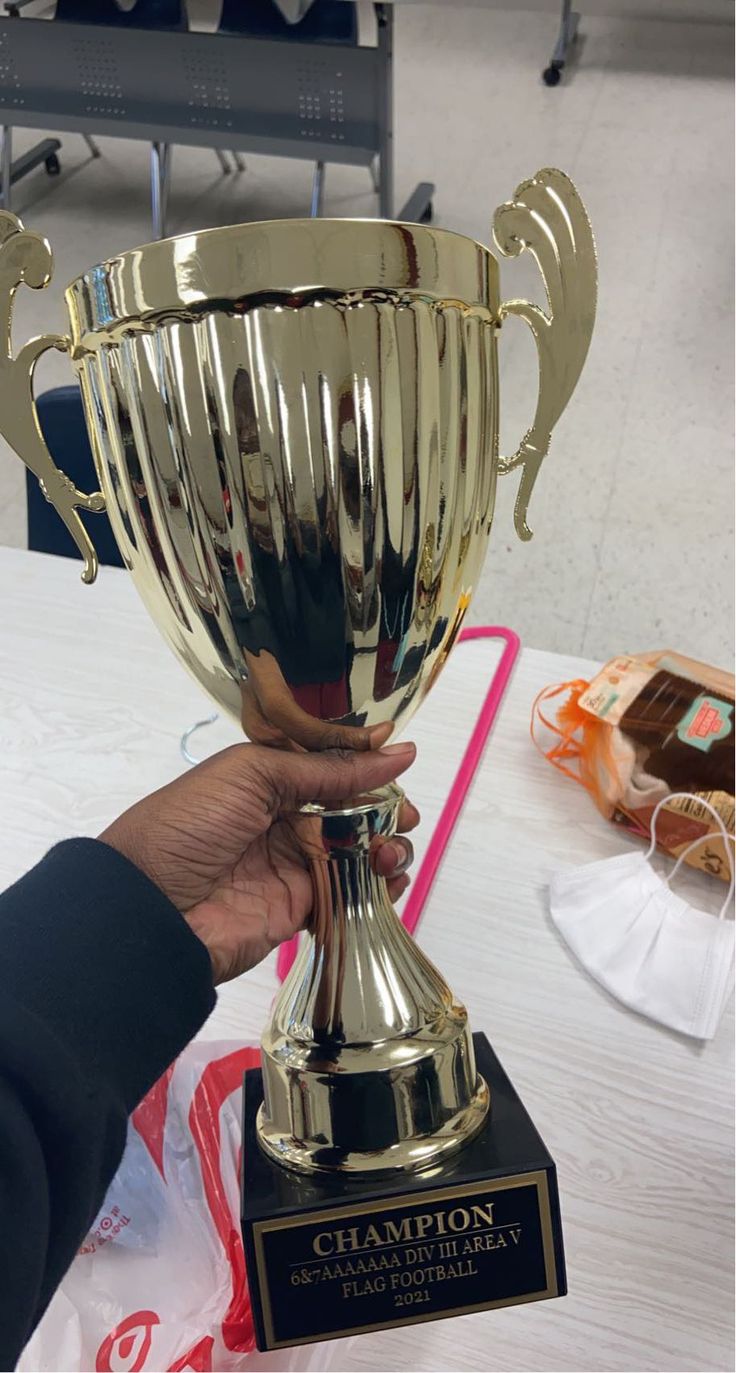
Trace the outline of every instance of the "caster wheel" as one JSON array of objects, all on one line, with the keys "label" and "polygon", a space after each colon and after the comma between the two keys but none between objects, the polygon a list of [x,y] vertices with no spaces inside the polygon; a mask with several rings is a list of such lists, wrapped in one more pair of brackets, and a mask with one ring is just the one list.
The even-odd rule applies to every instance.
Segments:
[{"label": "caster wheel", "polygon": [[549,87],[557,86],[560,82],[561,78],[561,69],[555,66],[550,66],[542,72],[543,82]]},{"label": "caster wheel", "polygon": [[45,168],[48,175],[53,176],[59,175],[61,170],[61,164],[59,158],[56,153],[51,153],[45,160]]},{"label": "caster wheel", "polygon": [[421,216],[420,215],[419,223],[424,224],[430,224],[433,220],[434,211],[432,202],[430,202],[425,209]]}]

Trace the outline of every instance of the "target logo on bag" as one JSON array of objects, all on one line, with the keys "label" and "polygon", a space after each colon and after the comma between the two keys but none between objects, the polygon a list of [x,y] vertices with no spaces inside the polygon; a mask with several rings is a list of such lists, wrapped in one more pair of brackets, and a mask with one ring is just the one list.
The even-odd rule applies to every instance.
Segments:
[{"label": "target logo on bag", "polygon": [[[154,1311],[137,1311],[121,1321],[106,1337],[98,1349],[95,1365],[96,1373],[143,1373],[150,1350],[153,1327],[160,1324],[160,1318]],[[206,1336],[201,1339],[189,1350],[168,1367],[167,1373],[184,1373],[188,1369],[194,1373],[213,1373],[212,1355],[214,1341],[212,1337]]]},{"label": "target logo on bag", "polygon": [[106,1337],[98,1348],[95,1364],[96,1373],[140,1373],[145,1367],[147,1357],[150,1350],[153,1327],[160,1324],[160,1318],[154,1311],[142,1310],[132,1314],[119,1323]]}]

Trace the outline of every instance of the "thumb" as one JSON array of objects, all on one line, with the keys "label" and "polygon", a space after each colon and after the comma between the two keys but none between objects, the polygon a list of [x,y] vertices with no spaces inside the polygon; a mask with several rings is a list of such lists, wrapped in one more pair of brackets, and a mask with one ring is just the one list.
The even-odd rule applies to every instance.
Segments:
[{"label": "thumb", "polygon": [[300,754],[263,749],[262,765],[277,796],[277,806],[280,811],[294,809],[308,802],[340,802],[385,785],[394,780],[410,767],[416,757],[416,746],[409,742],[401,742],[370,752],[340,751],[332,750],[314,754]]}]

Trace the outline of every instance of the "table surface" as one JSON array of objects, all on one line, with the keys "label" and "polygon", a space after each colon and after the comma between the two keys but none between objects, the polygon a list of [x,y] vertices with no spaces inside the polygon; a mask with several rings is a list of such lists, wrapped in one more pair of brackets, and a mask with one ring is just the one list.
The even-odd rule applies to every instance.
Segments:
[{"label": "table surface", "polygon": [[[629,1013],[580,971],[549,920],[546,895],[548,879],[561,866],[613,855],[632,843],[601,819],[587,795],[548,766],[529,743],[528,722],[533,695],[545,684],[591,673],[593,663],[528,649],[522,653],[471,793],[418,931],[419,941],[469,1007],[472,1025],[487,1032],[558,1164],[570,1291],[565,1299],[387,1331],[275,1356],[254,1356],[248,1367],[359,1370],[718,1370],[732,1368],[732,1003],[713,1042],[702,1046]],[[103,567],[96,587],[83,587],[75,562],[0,548],[3,617],[0,635],[0,885],[6,885],[69,833],[94,834],[131,801],[183,770],[177,742],[184,727],[209,711],[207,701],[160,641],[125,573]],[[493,642],[460,646],[411,729],[421,752],[407,784],[425,816],[416,849],[421,856],[500,650]],[[222,991],[204,1036],[256,1041],[275,990],[274,963],[273,959]],[[196,741],[204,752],[235,738],[235,727],[220,721]],[[702,878],[701,904],[716,906],[716,895]]]}]

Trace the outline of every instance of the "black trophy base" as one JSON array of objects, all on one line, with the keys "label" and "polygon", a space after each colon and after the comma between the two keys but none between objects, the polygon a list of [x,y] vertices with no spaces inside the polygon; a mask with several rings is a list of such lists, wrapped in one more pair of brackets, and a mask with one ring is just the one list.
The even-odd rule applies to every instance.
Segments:
[{"label": "black trophy base", "polygon": [[249,1284],[258,1349],[269,1350],[565,1295],[566,1280],[555,1166],[531,1120],[484,1035],[473,1036],[477,1063],[491,1090],[491,1109],[483,1130],[449,1162],[423,1172],[381,1179],[299,1175],[270,1162],[257,1145],[256,1116],[263,1097],[260,1069],[245,1074],[243,1149],[244,1175],[242,1221]]}]

